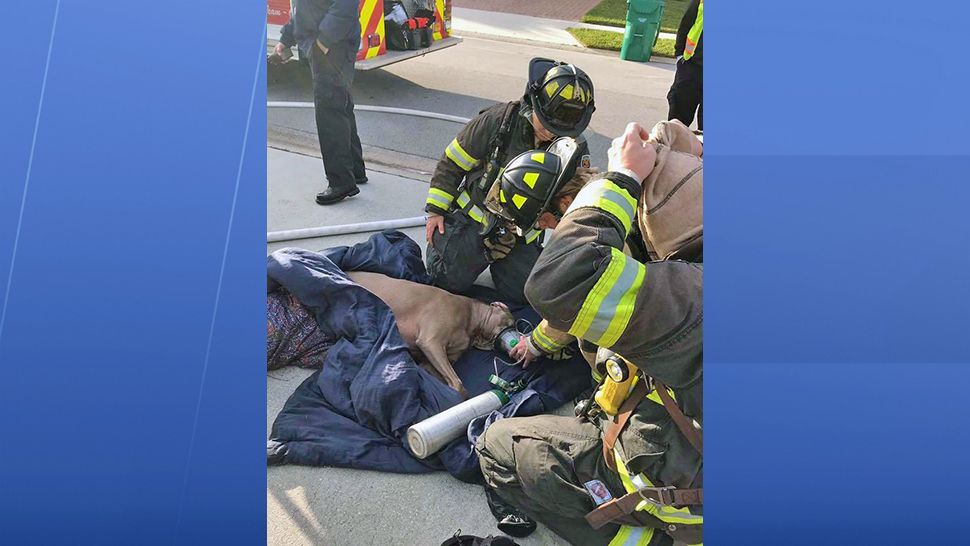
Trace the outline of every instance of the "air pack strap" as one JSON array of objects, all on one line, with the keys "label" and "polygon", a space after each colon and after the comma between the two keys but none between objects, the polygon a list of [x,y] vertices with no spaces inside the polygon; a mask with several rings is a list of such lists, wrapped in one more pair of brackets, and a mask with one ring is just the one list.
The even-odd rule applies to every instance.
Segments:
[{"label": "air pack strap", "polygon": [[611,500],[600,505],[584,517],[593,529],[598,529],[618,519],[624,519],[634,513],[638,505],[643,501],[651,501],[662,506],[671,506],[678,507],[703,504],[703,489],[680,489],[673,487],[645,487],[616,499]]}]

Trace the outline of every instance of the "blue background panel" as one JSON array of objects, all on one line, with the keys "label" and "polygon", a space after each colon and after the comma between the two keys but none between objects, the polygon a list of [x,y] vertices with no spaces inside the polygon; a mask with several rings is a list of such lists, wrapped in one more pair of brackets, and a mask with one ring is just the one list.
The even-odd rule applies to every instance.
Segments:
[{"label": "blue background panel", "polygon": [[[0,339],[0,425],[7,439],[0,443],[0,526],[4,543],[261,543],[265,541],[265,378],[263,370],[265,213],[265,3],[200,1],[101,3],[49,2],[19,3],[6,42],[28,46],[6,56],[17,78],[5,93],[1,134],[4,151],[0,240],[1,290],[10,287]],[[26,171],[35,134],[31,174]],[[44,70],[51,43],[45,88]]]}]

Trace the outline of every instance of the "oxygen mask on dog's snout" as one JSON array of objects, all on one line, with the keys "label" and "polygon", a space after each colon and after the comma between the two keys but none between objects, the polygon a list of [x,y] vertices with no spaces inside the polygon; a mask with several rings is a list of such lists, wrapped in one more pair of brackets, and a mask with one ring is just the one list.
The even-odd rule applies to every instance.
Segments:
[{"label": "oxygen mask on dog's snout", "polygon": [[530,334],[534,327],[530,322],[524,319],[518,319],[513,325],[502,330],[497,336],[494,343],[494,351],[508,355],[511,350],[519,343],[520,336]]}]

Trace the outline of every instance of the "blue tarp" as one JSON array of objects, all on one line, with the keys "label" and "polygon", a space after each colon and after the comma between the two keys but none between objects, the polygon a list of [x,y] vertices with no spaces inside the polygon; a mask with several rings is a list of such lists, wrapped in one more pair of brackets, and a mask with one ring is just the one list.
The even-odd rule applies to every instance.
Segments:
[{"label": "blue tarp", "polygon": [[[469,436],[455,440],[435,456],[422,461],[412,456],[406,446],[405,433],[409,426],[461,402],[461,396],[415,363],[396,326],[392,312],[381,300],[350,280],[344,271],[369,271],[422,283],[429,283],[418,245],[401,232],[389,231],[371,236],[368,241],[351,247],[339,247],[317,252],[285,247],[267,258],[269,291],[283,288],[299,299],[315,318],[323,335],[337,340],[325,356],[321,370],[308,377],[289,398],[274,423],[268,447],[285,452],[282,463],[322,466],[337,466],[406,473],[419,473],[442,469],[467,482],[482,481],[472,443],[488,424],[503,416],[522,416],[548,412],[573,399],[590,385],[589,368],[580,357],[558,362],[540,360],[524,370],[514,366],[499,366],[500,376],[509,381],[527,380],[528,386],[499,411],[470,425]],[[472,397],[491,388],[487,378],[494,370],[494,352],[471,349],[453,366]],[[539,318],[531,308],[511,308],[515,316],[535,323]]]}]

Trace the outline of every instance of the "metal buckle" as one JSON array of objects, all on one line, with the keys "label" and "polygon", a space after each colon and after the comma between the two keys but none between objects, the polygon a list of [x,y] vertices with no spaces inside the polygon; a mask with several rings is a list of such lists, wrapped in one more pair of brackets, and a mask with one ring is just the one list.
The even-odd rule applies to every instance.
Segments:
[{"label": "metal buckle", "polygon": [[[673,492],[676,488],[672,486],[664,486],[666,487],[642,488],[637,491],[638,494],[643,500],[653,502],[661,505],[668,506],[674,505],[674,501]],[[659,500],[652,499],[644,495],[644,491],[656,492]]]}]

